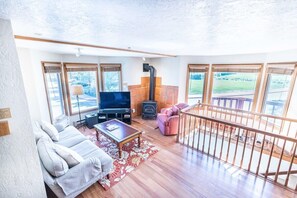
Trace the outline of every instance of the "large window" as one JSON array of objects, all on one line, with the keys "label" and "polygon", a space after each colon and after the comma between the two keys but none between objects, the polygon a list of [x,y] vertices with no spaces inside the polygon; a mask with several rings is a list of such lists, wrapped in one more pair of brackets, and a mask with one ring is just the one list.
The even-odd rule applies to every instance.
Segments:
[{"label": "large window", "polygon": [[186,95],[187,97],[187,101],[189,105],[195,104],[199,101],[201,102],[205,102],[205,98],[206,94],[205,95],[206,89],[207,80],[208,72],[208,65],[198,65],[190,64],[192,65],[188,65],[188,70],[187,89]]},{"label": "large window", "polygon": [[101,75],[101,81],[102,91],[110,92],[115,91],[121,91],[122,89],[121,69],[121,65],[119,64],[102,64],[100,65]]},{"label": "large window", "polygon": [[46,62],[42,63],[44,78],[45,85],[47,96],[48,105],[51,119],[52,122],[58,117],[64,114],[65,114],[65,107],[63,91],[62,84],[62,67],[60,63],[49,63],[51,62],[45,63]]},{"label": "large window", "polygon": [[288,102],[290,99],[289,94],[292,86],[291,83],[292,79],[292,75],[294,71],[295,64],[285,64],[281,65],[277,64],[270,64],[267,69],[266,78],[266,85],[263,103],[262,110],[263,113],[272,115],[277,116],[283,116],[286,112],[286,107],[288,106]]},{"label": "large window", "polygon": [[212,84],[211,103],[214,105],[230,108],[245,110],[250,110],[254,109],[254,101],[256,101],[255,96],[258,96],[257,91],[256,91],[259,73],[260,73],[261,65],[214,65],[212,73]]},{"label": "large window", "polygon": [[[80,111],[82,112],[97,109],[98,107],[98,69],[97,65],[89,64],[65,64],[65,69],[67,74],[66,77],[68,97],[68,100],[70,112],[72,114],[78,113],[78,105],[80,106]],[[79,103],[79,105],[77,100],[77,96],[72,94],[71,91],[71,87],[75,85],[80,85],[83,87],[83,91],[82,95],[78,95]]]}]

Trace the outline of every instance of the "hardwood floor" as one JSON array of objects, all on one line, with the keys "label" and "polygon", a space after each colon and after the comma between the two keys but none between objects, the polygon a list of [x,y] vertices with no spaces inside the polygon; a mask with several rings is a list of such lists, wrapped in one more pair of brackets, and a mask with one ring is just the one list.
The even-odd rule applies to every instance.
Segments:
[{"label": "hardwood floor", "polygon": [[151,123],[141,123],[133,122],[133,126],[144,130],[143,138],[149,141],[160,148],[159,152],[140,165],[137,169],[132,172],[121,181],[106,192],[97,182],[79,196],[79,198],[102,197],[188,197],[279,197],[297,197],[295,193],[250,174],[232,167],[226,164],[201,153],[190,149],[175,142],[176,138],[175,136],[166,137],[161,135],[158,129],[154,130]]}]

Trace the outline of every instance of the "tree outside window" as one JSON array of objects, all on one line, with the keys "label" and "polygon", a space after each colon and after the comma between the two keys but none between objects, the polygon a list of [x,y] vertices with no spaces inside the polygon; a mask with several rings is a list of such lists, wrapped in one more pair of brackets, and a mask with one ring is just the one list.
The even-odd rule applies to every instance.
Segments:
[{"label": "tree outside window", "polygon": [[101,74],[102,86],[102,90],[108,92],[116,91],[120,91],[122,90],[121,73],[121,65],[119,64],[101,64],[100,66]]}]

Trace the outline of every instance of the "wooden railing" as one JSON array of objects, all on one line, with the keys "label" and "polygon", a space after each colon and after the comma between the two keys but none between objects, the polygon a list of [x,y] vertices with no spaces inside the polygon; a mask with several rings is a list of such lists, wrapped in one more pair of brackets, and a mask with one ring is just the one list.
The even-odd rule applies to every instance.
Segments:
[{"label": "wooden railing", "polygon": [[219,106],[227,108],[233,108],[243,110],[245,106],[246,107],[245,109],[250,111],[252,103],[253,100],[249,98],[241,97],[212,97],[212,102],[213,106],[215,103],[218,107]]},{"label": "wooden railing", "polygon": [[295,190],[297,189],[297,166],[296,151],[297,141],[296,136],[297,124],[297,120],[267,115],[245,111],[203,104],[198,104],[180,111],[179,118],[179,129],[177,141],[182,144],[202,152],[238,167],[268,179]]},{"label": "wooden railing", "polygon": [[[247,97],[247,94],[244,98],[244,96],[232,95],[230,95],[228,96],[212,97],[211,102],[212,105],[218,106],[226,108],[230,108],[242,110],[251,110],[252,105],[253,101],[252,99]],[[266,101],[265,105],[266,103],[267,108],[270,107],[269,109],[271,109],[269,112],[270,116],[271,115],[279,114],[279,108],[281,111],[285,103],[282,101]],[[200,97],[189,96],[188,99],[196,99],[196,101],[202,100],[202,98]]]}]

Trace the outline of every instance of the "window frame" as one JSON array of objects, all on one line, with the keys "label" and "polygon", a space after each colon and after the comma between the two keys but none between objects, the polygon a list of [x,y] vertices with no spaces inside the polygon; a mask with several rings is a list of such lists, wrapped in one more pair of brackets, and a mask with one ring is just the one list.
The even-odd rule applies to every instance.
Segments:
[{"label": "window frame", "polygon": [[[51,72],[48,72],[46,71],[46,67],[58,67],[60,71],[58,72],[60,72],[61,90],[62,88],[61,92],[63,100],[63,104],[64,114],[68,116],[68,112],[66,106],[65,89],[65,83],[64,85],[65,79],[64,81],[63,67],[61,63],[59,62],[48,62],[42,61],[41,64],[45,89],[47,102],[50,118],[51,123],[54,123],[53,112],[50,101],[50,96],[48,88],[48,83],[46,78],[46,74]],[[52,73],[56,73],[54,72],[52,72]]]},{"label": "window frame", "polygon": [[214,84],[214,72],[229,72],[248,73],[258,73],[256,82],[255,87],[255,92],[253,98],[253,103],[250,111],[253,112],[256,110],[257,102],[258,104],[259,93],[261,82],[261,78],[263,71],[263,64],[261,63],[248,63],[246,64],[212,64],[211,68],[209,86],[209,90],[207,98],[208,98],[207,103],[211,104],[213,88]]},{"label": "window frame", "polygon": [[[291,101],[292,96],[296,79],[297,73],[297,63],[295,62],[284,62],[280,63],[267,63],[265,72],[264,76],[263,85],[263,90],[261,93],[260,100],[258,108],[258,112],[263,113],[264,109],[265,99],[267,95],[268,83],[269,74],[277,74],[286,73],[290,70],[293,72],[289,75],[291,75],[291,79],[288,91],[288,93],[286,101],[284,105],[284,107],[282,115],[279,116],[284,117],[286,117],[288,112]],[[289,69],[287,68],[291,66],[293,68]]]},{"label": "window frame", "polygon": [[207,101],[207,93],[209,73],[210,65],[208,64],[188,64],[187,71],[186,83],[185,100],[187,104],[188,102],[189,96],[188,98],[189,93],[190,75],[190,71],[191,69],[196,70],[200,72],[201,70],[201,73],[205,73],[204,83],[203,86],[203,90],[202,99],[201,103],[203,103]]},{"label": "window frame", "polygon": [[104,68],[119,68],[119,70],[118,70],[120,73],[119,77],[120,85],[119,84],[120,90],[118,91],[122,91],[123,89],[122,74],[122,65],[118,63],[101,63],[100,66],[100,74],[101,82],[100,80],[101,84],[101,91],[106,91],[104,87],[104,77],[103,72],[104,74]]},{"label": "window frame", "polygon": [[[80,70],[81,72],[88,71],[95,71],[96,73],[95,78],[96,76],[96,92],[97,98],[96,96],[97,101],[97,105],[99,102],[99,81],[98,68],[98,64],[94,63],[64,63],[63,65],[66,91],[68,105],[69,113],[70,116],[77,115],[79,114],[79,112],[73,112],[71,102],[71,96],[69,84],[68,73],[68,67],[77,69],[78,73]],[[80,113],[85,113],[88,112],[96,110],[98,110],[98,105],[96,107],[85,110],[81,110]]]}]

